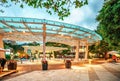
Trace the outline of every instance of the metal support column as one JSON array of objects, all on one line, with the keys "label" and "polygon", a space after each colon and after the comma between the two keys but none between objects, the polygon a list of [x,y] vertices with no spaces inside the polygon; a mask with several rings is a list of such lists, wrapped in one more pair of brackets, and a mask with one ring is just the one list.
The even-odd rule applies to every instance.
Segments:
[{"label": "metal support column", "polygon": [[89,59],[88,58],[88,49],[89,45],[87,41],[86,42],[86,47],[85,56],[85,60]]},{"label": "metal support column", "polygon": [[78,39],[76,46],[76,52],[75,57],[75,61],[79,61],[79,49],[80,41]]},{"label": "metal support column", "polygon": [[46,45],[45,47],[46,39],[46,24],[43,24],[43,60],[46,60],[46,52],[45,54],[46,50]]}]

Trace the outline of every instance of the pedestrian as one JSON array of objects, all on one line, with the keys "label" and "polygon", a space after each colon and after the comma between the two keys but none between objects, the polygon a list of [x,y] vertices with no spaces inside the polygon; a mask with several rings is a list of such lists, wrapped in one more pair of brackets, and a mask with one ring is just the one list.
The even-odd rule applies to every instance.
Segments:
[{"label": "pedestrian", "polygon": [[114,54],[112,57],[112,60],[115,62],[117,62],[117,58]]}]

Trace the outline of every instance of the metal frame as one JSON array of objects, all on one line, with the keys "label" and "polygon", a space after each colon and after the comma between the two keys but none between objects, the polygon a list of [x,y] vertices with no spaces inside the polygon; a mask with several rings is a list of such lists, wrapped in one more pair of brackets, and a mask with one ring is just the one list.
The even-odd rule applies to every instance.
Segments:
[{"label": "metal frame", "polygon": [[47,25],[46,26],[46,42],[54,42],[63,43],[68,45],[75,46],[76,44],[76,39],[77,41],[80,40],[82,42],[86,41],[90,44],[89,45],[94,43],[97,42],[102,39],[101,36],[100,36],[96,33],[95,32],[77,25],[69,24],[61,22],[54,21],[42,19],[29,18],[13,17],[0,17],[0,33],[4,34],[3,40],[7,40],[22,41],[30,41],[30,42],[34,41],[38,42],[43,40],[42,36],[43,34],[43,24]]}]

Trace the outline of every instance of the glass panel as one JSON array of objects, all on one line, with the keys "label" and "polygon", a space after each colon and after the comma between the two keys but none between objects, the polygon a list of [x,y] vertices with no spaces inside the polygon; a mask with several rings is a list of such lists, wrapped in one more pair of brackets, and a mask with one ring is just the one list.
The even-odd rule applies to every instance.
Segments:
[{"label": "glass panel", "polygon": [[6,31],[4,32],[10,32],[14,30],[6,28],[2,30]]},{"label": "glass panel", "polygon": [[23,24],[19,23],[7,23],[8,25],[13,26],[16,28],[25,28],[25,26]]},{"label": "glass panel", "polygon": [[42,29],[43,25],[41,24],[28,24],[26,25],[30,27],[28,28],[38,28]]},{"label": "glass panel", "polygon": [[58,31],[60,28],[60,27],[48,25],[46,25],[46,29]]},{"label": "glass panel", "polygon": [[48,31],[47,29],[46,33],[56,34],[58,32],[54,31]]},{"label": "glass panel", "polygon": [[89,34],[84,34],[84,36],[92,36]]},{"label": "glass panel", "polygon": [[68,33],[60,32],[59,33],[59,34],[64,35],[70,35]]},{"label": "glass panel", "polygon": [[21,32],[25,31],[28,32],[30,30],[24,29],[16,29]]},{"label": "glass panel", "polygon": [[80,31],[76,31],[75,34],[84,34],[86,32]]},{"label": "glass panel", "polygon": [[7,28],[6,25],[5,25],[1,23],[0,24],[0,28]]},{"label": "glass panel", "polygon": [[[25,22],[28,27],[29,27],[32,32],[43,32],[42,27],[43,27],[43,23],[47,23],[46,24],[47,31],[46,31],[49,35],[49,33],[56,34],[59,30],[59,34],[64,35],[72,36],[74,37],[81,38],[85,38],[91,36],[93,37],[88,41],[96,42],[95,41],[103,39],[101,38],[102,37],[98,35],[98,34],[91,30],[84,28],[83,27],[71,24],[69,24],[61,22],[54,21],[42,19],[30,18],[24,18],[16,17],[18,18],[14,17],[0,17],[0,21],[5,21],[7,24],[16,28],[16,30],[21,31],[29,31],[22,22]],[[0,24],[0,28],[4,30],[5,32],[9,32],[14,30],[1,23]],[[64,26],[63,27],[63,28],[60,27]],[[32,24],[29,24],[30,23]],[[75,31],[76,30],[78,31]]]},{"label": "glass panel", "polygon": [[73,29],[63,28],[61,31],[70,33],[73,32]]},{"label": "glass panel", "polygon": [[33,32],[43,32],[43,30],[30,30]]}]

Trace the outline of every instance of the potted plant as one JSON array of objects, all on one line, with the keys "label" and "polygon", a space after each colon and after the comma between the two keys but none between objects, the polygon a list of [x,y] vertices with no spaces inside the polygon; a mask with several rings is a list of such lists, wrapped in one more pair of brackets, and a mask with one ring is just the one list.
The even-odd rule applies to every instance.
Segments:
[{"label": "potted plant", "polygon": [[9,60],[7,63],[8,70],[16,70],[17,68],[17,61],[13,60]]},{"label": "potted plant", "polygon": [[42,70],[48,70],[48,64],[47,60],[42,60]]},{"label": "potted plant", "polygon": [[71,60],[66,60],[65,63],[65,67],[67,68],[71,68]]}]

